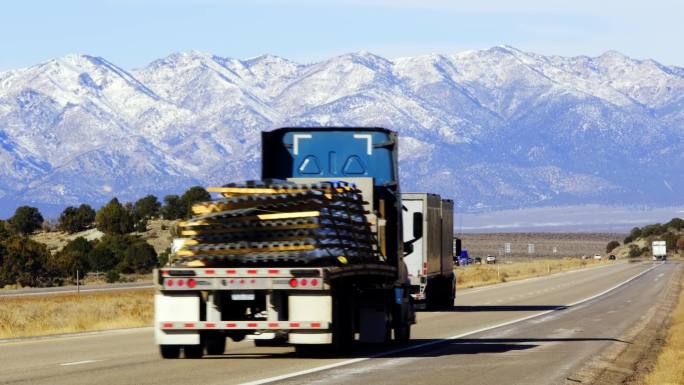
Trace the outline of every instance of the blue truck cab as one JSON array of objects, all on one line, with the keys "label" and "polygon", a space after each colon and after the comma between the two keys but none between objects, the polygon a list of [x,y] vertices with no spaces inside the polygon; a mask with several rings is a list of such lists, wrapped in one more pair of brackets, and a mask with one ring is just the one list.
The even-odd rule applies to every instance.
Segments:
[{"label": "blue truck cab", "polygon": [[382,128],[373,128],[335,127],[329,128],[305,127],[286,127],[262,133],[262,179],[278,179],[299,182],[330,181],[345,181],[354,183],[363,191],[364,199],[368,202],[369,220],[377,226],[379,250],[389,264],[401,268],[403,251],[401,204],[398,165],[397,136],[395,132]]}]

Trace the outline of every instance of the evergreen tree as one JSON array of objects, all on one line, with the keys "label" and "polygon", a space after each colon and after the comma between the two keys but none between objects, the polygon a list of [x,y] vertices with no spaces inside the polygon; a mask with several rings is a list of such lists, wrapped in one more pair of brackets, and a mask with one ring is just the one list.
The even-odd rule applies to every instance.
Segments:
[{"label": "evergreen tree", "polygon": [[50,254],[45,245],[34,241],[26,237],[21,237],[15,236],[3,242],[2,250],[2,264],[0,267],[0,282],[4,284],[12,284],[17,283],[23,286],[30,286],[34,287],[48,285],[48,280],[46,267],[50,258]]},{"label": "evergreen tree", "polygon": [[78,237],[71,241],[61,250],[56,254],[57,263],[61,272],[64,277],[73,277],[76,271],[79,270],[81,275],[89,271],[90,267],[89,260],[90,254],[93,249],[93,244],[82,237]]},{"label": "evergreen tree", "polygon": [[187,212],[187,208],[185,204],[181,198],[177,195],[168,195],[163,198],[165,203],[162,209],[162,214],[165,219],[172,220],[184,218]]},{"label": "evergreen tree", "polygon": [[210,193],[201,186],[193,186],[184,193],[181,198],[186,207],[185,217],[189,217],[193,215],[191,210],[194,203],[205,201],[210,201],[211,197]]},{"label": "evergreen tree", "polygon": [[96,214],[95,210],[90,206],[86,204],[81,204],[78,208],[74,207],[67,207],[62,213],[59,218],[58,229],[69,233],[73,233],[83,231],[89,228],[95,220]]},{"label": "evergreen tree", "polygon": [[101,208],[96,215],[96,224],[98,229],[106,234],[126,234],[133,231],[134,221],[131,213],[120,204],[117,198],[113,198],[110,202]]},{"label": "evergreen tree", "polygon": [[141,240],[130,245],[127,248],[124,255],[124,259],[120,267],[120,271],[127,273],[148,273],[157,265],[157,255],[153,247],[146,242]]},{"label": "evergreen tree", "polygon": [[148,219],[156,217],[160,214],[161,205],[156,196],[153,195],[149,195],[142,198],[135,202],[134,209],[134,213],[137,218],[144,219]]},{"label": "evergreen tree", "polygon": [[22,206],[17,208],[14,215],[7,221],[15,231],[20,234],[29,234],[40,228],[44,220],[37,208],[29,206]]}]

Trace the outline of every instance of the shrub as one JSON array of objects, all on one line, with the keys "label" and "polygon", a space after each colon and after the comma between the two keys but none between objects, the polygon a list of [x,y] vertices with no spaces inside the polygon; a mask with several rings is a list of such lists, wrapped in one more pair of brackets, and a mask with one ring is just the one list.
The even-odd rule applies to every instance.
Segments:
[{"label": "shrub", "polygon": [[147,231],[147,220],[143,218],[143,219],[138,220],[135,224],[134,229],[137,232],[142,233],[146,231]]},{"label": "shrub", "polygon": [[677,235],[669,231],[662,235],[660,239],[666,242],[666,248],[669,252],[669,250],[675,251],[677,247],[676,244],[678,239]]},{"label": "shrub", "polygon": [[671,228],[677,231],[683,228],[684,228],[684,219],[680,218],[672,218],[669,222],[665,224],[666,227]]},{"label": "shrub", "polygon": [[684,251],[684,235],[680,235],[676,242],[676,249],[680,251]]},{"label": "shrub", "polygon": [[18,234],[29,234],[40,228],[44,220],[37,208],[29,206],[21,206],[16,209],[15,214],[7,221]]},{"label": "shrub", "polygon": [[[10,226],[6,221],[2,220],[0,220],[0,241],[2,241],[8,239],[13,235]],[[0,256],[1,258],[1,253]]]},{"label": "shrub", "polygon": [[107,283],[114,283],[118,282],[121,278],[120,273],[115,270],[110,270],[112,271],[108,271],[105,276],[105,279]]},{"label": "shrub", "polygon": [[93,248],[93,244],[82,237],[78,237],[70,242],[61,250],[56,255],[57,264],[62,276],[67,277],[75,276],[76,270],[79,270],[82,275],[89,271],[90,267],[89,258]]},{"label": "shrub", "polygon": [[158,266],[165,266],[168,262],[171,253],[171,249],[169,248],[168,248],[158,255]]},{"label": "shrub", "polygon": [[152,270],[157,264],[157,255],[152,246],[142,240],[140,240],[128,246],[125,252],[123,261],[119,266],[122,272],[129,273],[146,273]]},{"label": "shrub", "polygon": [[61,214],[59,218],[58,229],[69,233],[73,233],[83,231],[91,227],[96,217],[96,212],[92,207],[86,204],[81,204],[78,208],[74,207],[67,207]]},{"label": "shrub", "polygon": [[88,264],[90,267],[91,271],[107,271],[113,269],[119,263],[121,259],[117,259],[115,255],[108,247],[108,245],[102,242],[98,242],[88,255]]},{"label": "shrub", "polygon": [[41,286],[46,285],[49,280],[47,274],[47,267],[50,256],[50,254],[45,245],[34,241],[28,238],[15,236],[3,242],[1,253],[0,278],[0,282],[2,285],[18,283],[23,286]]},{"label": "shrub", "polygon": [[633,258],[639,257],[641,254],[641,252],[638,246],[633,244],[631,245],[629,245],[629,250],[628,257]]},{"label": "shrub", "polygon": [[131,213],[122,206],[116,198],[113,198],[110,202],[101,208],[96,215],[96,223],[98,229],[106,234],[126,234],[133,231],[134,223]]},{"label": "shrub", "polygon": [[606,253],[609,253],[613,251],[616,247],[620,246],[620,244],[618,241],[612,240],[606,246]]}]

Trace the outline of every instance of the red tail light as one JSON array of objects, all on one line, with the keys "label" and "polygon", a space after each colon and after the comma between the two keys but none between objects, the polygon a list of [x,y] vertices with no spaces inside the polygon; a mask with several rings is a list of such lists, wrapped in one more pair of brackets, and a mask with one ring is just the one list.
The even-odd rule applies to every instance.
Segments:
[{"label": "red tail light", "polygon": [[178,280],[178,286],[184,286],[184,282],[185,284],[184,280]]},{"label": "red tail light", "polygon": [[169,287],[174,285],[174,281],[171,279],[170,279],[166,281],[167,286],[169,286]]},{"label": "red tail light", "polygon": [[190,288],[194,288],[196,286],[196,282],[194,278],[193,280],[192,278],[188,280],[187,285]]},{"label": "red tail light", "polygon": [[301,285],[303,286],[307,286],[308,282],[307,279],[302,279],[300,282]]},{"label": "red tail light", "polygon": [[290,278],[289,284],[292,288],[296,288],[298,285],[297,279],[296,278],[292,278],[291,280]]},{"label": "red tail light", "polygon": [[318,280],[315,278],[311,280],[311,285],[313,286],[317,286],[318,284]]}]

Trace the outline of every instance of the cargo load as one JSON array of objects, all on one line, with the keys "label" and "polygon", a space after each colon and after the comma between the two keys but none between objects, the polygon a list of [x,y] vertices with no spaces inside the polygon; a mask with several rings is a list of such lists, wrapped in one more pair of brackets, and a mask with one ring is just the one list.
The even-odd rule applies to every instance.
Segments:
[{"label": "cargo load", "polygon": [[301,184],[278,180],[265,181],[251,181],[241,184],[228,184],[222,187],[208,188],[209,191],[220,194],[221,198],[193,205],[192,211],[195,215],[190,220],[179,223],[179,231],[184,240],[182,248],[171,257],[175,266],[246,266],[264,263],[293,266],[299,265],[314,266],[381,262],[381,258],[377,252],[377,242],[367,220],[361,191],[353,184],[342,182],[325,182],[309,184]]}]

